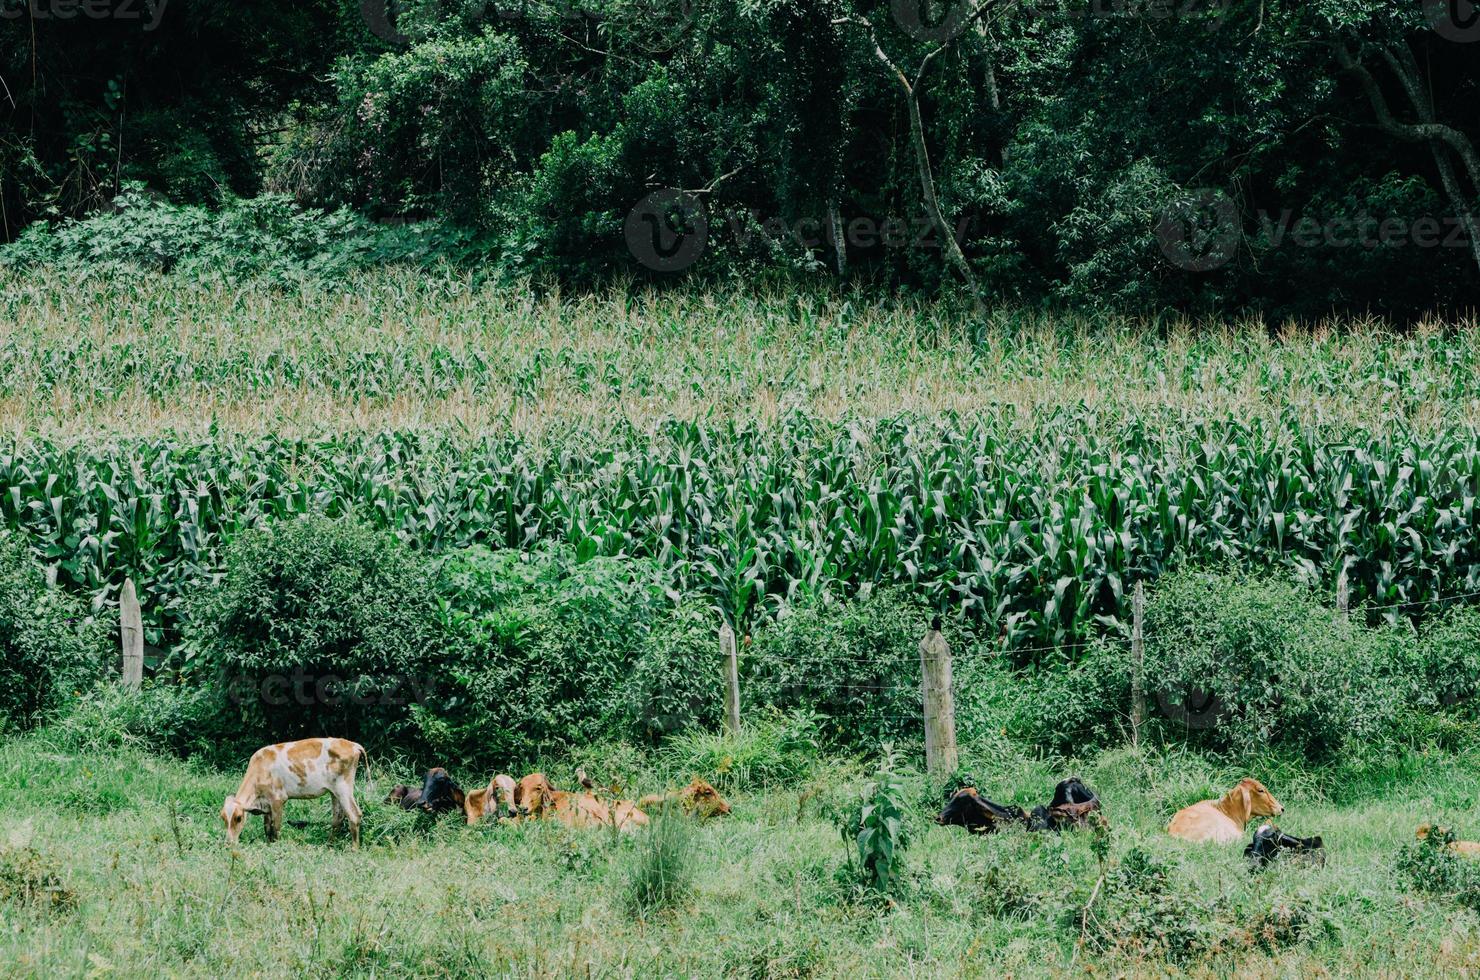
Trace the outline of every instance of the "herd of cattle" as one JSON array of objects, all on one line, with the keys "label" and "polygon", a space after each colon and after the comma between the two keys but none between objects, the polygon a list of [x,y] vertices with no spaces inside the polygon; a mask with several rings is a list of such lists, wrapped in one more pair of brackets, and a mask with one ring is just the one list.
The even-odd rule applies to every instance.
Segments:
[{"label": "herd of cattle", "polygon": [[[517,781],[507,774],[494,775],[486,787],[464,793],[443,767],[428,770],[420,787],[396,786],[386,802],[433,815],[460,811],[469,825],[490,817],[508,821],[549,819],[575,829],[606,827],[623,832],[634,831],[650,823],[644,808],[672,804],[702,819],[729,814],[729,805],[711,785],[698,778],[674,793],[644,797],[638,801],[600,799],[592,782],[578,771],[581,791],[556,790],[543,773],[532,773]],[[254,752],[238,790],[225,798],[221,814],[229,844],[238,841],[248,815],[262,815],[267,840],[275,840],[281,831],[285,801],[330,796],[332,805],[331,834],[339,834],[347,822],[354,842],[358,847],[362,814],[354,795],[356,772],[366,753],[361,745],[341,738],[311,738],[267,746]]]},{"label": "herd of cattle", "polygon": [[[605,827],[621,832],[634,831],[650,823],[644,808],[673,805],[702,819],[730,814],[730,806],[710,784],[697,778],[681,790],[636,800],[602,799],[593,782],[577,769],[578,791],[556,790],[544,773],[531,773],[518,780],[507,774],[494,775],[486,787],[466,792],[440,767],[427,771],[420,787],[397,785],[386,800],[405,809],[436,815],[460,812],[469,825],[491,818],[506,822],[549,819],[574,829]],[[286,800],[332,797],[331,833],[338,834],[347,823],[357,847],[362,813],[355,799],[355,777],[366,752],[357,742],[337,738],[311,738],[263,747],[253,754],[239,788],[225,799],[221,813],[229,843],[237,843],[248,815],[262,815],[267,840],[275,840],[281,831]],[[1029,809],[993,803],[971,786],[955,791],[935,822],[985,834],[1010,826],[1053,832],[1087,827],[1102,808],[1099,797],[1076,776],[1059,782],[1049,803]],[[1178,811],[1166,828],[1170,835],[1193,842],[1231,843],[1240,840],[1253,817],[1279,817],[1285,810],[1260,781],[1246,777],[1220,799],[1204,800]],[[1267,821],[1257,828],[1244,853],[1256,869],[1284,855],[1319,862],[1325,855],[1321,837],[1294,838]],[[1450,841],[1447,846],[1456,853],[1480,857],[1480,842]],[[1419,839],[1426,838],[1432,829],[1426,823],[1417,830]]]}]

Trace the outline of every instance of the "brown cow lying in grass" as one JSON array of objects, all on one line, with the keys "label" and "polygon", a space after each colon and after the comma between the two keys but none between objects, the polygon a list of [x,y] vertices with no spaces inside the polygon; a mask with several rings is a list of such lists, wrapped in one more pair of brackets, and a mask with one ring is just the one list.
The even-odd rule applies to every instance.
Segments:
[{"label": "brown cow lying in grass", "polygon": [[[550,819],[573,829],[611,827],[621,832],[630,832],[648,825],[650,819],[637,805],[629,801],[616,801],[609,806],[589,791],[571,792],[556,790],[543,773],[531,773],[517,782],[505,774],[496,775],[482,793],[482,808],[477,818],[501,816],[512,820],[531,819]],[[477,823],[469,810],[469,823]]]},{"label": "brown cow lying in grass", "polygon": [[281,830],[284,803],[290,799],[313,799],[329,793],[332,801],[331,835],[339,832],[344,823],[348,822],[355,846],[359,846],[361,811],[354,798],[354,785],[357,766],[366,754],[358,743],[338,738],[310,738],[262,747],[252,755],[245,775],[237,791],[225,799],[221,813],[228,843],[237,844],[248,814],[262,814],[267,840],[275,842]]},{"label": "brown cow lying in grass", "polygon": [[[1453,853],[1467,857],[1480,857],[1480,842],[1456,840],[1450,840],[1446,847]],[[1416,832],[1416,838],[1421,841],[1427,839],[1431,832],[1447,834],[1449,829],[1443,827],[1435,828],[1430,824],[1426,823],[1419,826]]]},{"label": "brown cow lying in grass", "polygon": [[639,806],[647,808],[658,807],[670,802],[678,804],[684,812],[704,820],[717,816],[728,816],[731,810],[729,805],[711,784],[702,779],[695,777],[687,786],[680,790],[662,794],[653,794],[642,797],[638,802]]},{"label": "brown cow lying in grass", "polygon": [[1284,808],[1257,779],[1244,778],[1221,799],[1202,801],[1178,811],[1166,829],[1172,836],[1195,842],[1231,843],[1242,840],[1245,826],[1255,816],[1280,816]]}]

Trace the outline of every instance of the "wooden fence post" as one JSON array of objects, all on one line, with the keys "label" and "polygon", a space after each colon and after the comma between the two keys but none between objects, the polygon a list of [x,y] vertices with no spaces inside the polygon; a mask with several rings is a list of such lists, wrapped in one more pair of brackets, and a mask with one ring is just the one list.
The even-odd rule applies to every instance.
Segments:
[{"label": "wooden fence post", "polygon": [[1145,721],[1146,711],[1144,668],[1144,584],[1140,581],[1136,581],[1132,596],[1132,630],[1131,641],[1132,677],[1131,732],[1133,745],[1138,745],[1140,730]]},{"label": "wooden fence post", "polygon": [[125,581],[120,598],[120,633],[122,660],[122,683],[128,687],[136,688],[141,687],[144,657],[144,641],[141,609],[134,584],[131,578]]},{"label": "wooden fence post", "polygon": [[950,649],[940,631],[941,621],[937,615],[919,645],[922,673],[922,694],[927,772],[933,776],[948,776],[958,768],[958,758],[954,712],[952,663]]},{"label": "wooden fence post", "polygon": [[731,734],[739,733],[740,726],[740,699],[738,673],[738,662],[735,631],[726,623],[721,626],[719,637],[721,652],[724,660],[725,680],[726,722],[727,731]]},{"label": "wooden fence post", "polygon": [[1336,603],[1338,611],[1344,616],[1349,615],[1349,584],[1346,560],[1343,556],[1336,580]]}]

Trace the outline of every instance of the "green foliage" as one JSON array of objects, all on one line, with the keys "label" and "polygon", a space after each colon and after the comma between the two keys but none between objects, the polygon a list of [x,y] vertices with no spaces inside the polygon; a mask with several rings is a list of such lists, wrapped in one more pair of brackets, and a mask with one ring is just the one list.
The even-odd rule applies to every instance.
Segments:
[{"label": "green foliage", "polygon": [[910,843],[906,812],[908,795],[897,773],[898,759],[893,748],[886,746],[882,760],[870,783],[865,786],[856,801],[839,815],[838,826],[849,855],[849,866],[860,884],[881,894],[894,893],[900,888],[904,871],[904,853]]},{"label": "green foliage", "polygon": [[1422,840],[1407,842],[1399,851],[1396,861],[1396,871],[1409,889],[1432,894],[1466,908],[1480,912],[1480,865],[1471,859],[1457,855],[1448,847],[1457,837],[1450,828],[1431,826],[1429,832]]},{"label": "green foliage", "polygon": [[1423,676],[1423,695],[1438,706],[1459,705],[1459,710],[1473,718],[1479,706],[1474,700],[1480,692],[1480,609],[1470,606],[1455,606],[1426,623],[1420,631],[1418,655]]},{"label": "green foliage", "polygon": [[1179,702],[1186,690],[1214,692],[1224,707],[1217,724],[1204,733],[1212,743],[1247,757],[1274,748],[1290,750],[1308,759],[1378,757],[1391,752],[1404,736],[1403,719],[1421,681],[1403,653],[1412,641],[1394,629],[1369,630],[1316,601],[1308,592],[1277,578],[1187,571],[1162,579],[1148,606],[1146,664],[1148,681]]},{"label": "green foliage", "polygon": [[428,263],[461,257],[473,247],[471,236],[434,223],[394,227],[374,224],[343,208],[331,212],[299,208],[283,195],[264,195],[251,199],[230,199],[214,212],[198,206],[176,206],[148,193],[142,184],[129,182],[113,200],[112,209],[54,225],[34,224],[17,241],[0,246],[0,267],[54,266],[57,274],[111,272],[125,274],[143,269],[195,277],[256,276],[273,281],[295,283],[310,279],[342,277],[355,269],[378,263]]},{"label": "green foliage", "polygon": [[716,721],[721,702],[713,616],[692,605],[677,606],[663,591],[657,565],[649,561],[615,557],[589,557],[582,562],[576,550],[556,546],[525,553],[472,548],[453,553],[441,564],[441,591],[446,600],[455,647],[448,664],[449,693],[446,716],[423,710],[417,718],[429,742],[468,756],[530,759],[551,749],[622,736],[649,740],[694,726],[709,727]]},{"label": "green foliage", "polygon": [[673,736],[664,744],[663,759],[666,767],[683,780],[698,775],[724,793],[759,790],[770,786],[795,784],[815,771],[819,761],[819,718],[807,710],[788,715],[760,710],[747,710],[739,733],[717,733],[695,727]]},{"label": "green foliage", "polygon": [[840,603],[806,602],[791,606],[773,622],[761,625],[742,649],[742,687],[748,700],[789,711],[800,709],[818,712],[826,740],[856,746],[920,734],[918,645],[930,618],[903,590],[879,590],[869,597]]},{"label": "green foliage", "polygon": [[434,668],[446,643],[438,599],[426,563],[392,537],[353,520],[307,515],[245,533],[227,548],[221,584],[197,592],[189,648],[198,658],[186,668],[222,685],[242,728],[273,741],[331,733],[380,745],[405,738],[409,706],[438,695]]},{"label": "green foliage", "polygon": [[675,805],[670,805],[650,815],[651,824],[642,831],[633,853],[629,856],[625,889],[626,904],[631,914],[638,918],[646,918],[656,913],[676,908],[686,901],[693,892],[694,864],[696,860],[696,821]]},{"label": "green foliage", "polygon": [[10,532],[0,533],[0,731],[26,729],[40,723],[90,689],[103,676],[107,662],[108,645],[105,621],[89,616],[85,603],[47,585],[44,574],[22,538]]}]

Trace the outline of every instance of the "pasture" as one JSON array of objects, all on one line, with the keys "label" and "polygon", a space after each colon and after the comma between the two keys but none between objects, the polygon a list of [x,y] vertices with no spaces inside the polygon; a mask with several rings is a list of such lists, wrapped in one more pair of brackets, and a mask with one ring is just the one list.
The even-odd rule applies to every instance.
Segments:
[{"label": "pasture", "polygon": [[[240,777],[106,742],[107,734],[61,727],[0,746],[0,956],[9,975],[594,976],[1065,976],[1077,973],[1145,975],[1186,968],[1195,974],[1256,976],[1455,975],[1480,967],[1480,919],[1446,900],[1410,890],[1395,872],[1395,858],[1421,820],[1437,818],[1475,833],[1480,783],[1475,756],[1413,758],[1364,779],[1287,771],[1263,774],[1287,808],[1282,825],[1295,834],[1324,834],[1330,853],[1325,867],[1279,866],[1251,875],[1238,846],[1192,845],[1170,839],[1161,829],[1172,810],[1229,786],[1241,770],[1171,749],[1122,749],[1081,760],[967,756],[983,790],[996,799],[1027,801],[1046,795],[1059,775],[1077,771],[1100,793],[1109,814],[1109,849],[1101,865],[1093,833],[977,835],[931,824],[937,797],[919,776],[906,772],[911,835],[904,886],[893,898],[858,890],[843,870],[847,854],[828,810],[864,778],[860,764],[827,760],[790,785],[754,785],[730,792],[734,815],[696,827],[688,864],[694,881],[673,907],[643,915],[631,908],[629,880],[649,844],[643,834],[576,833],[546,824],[464,827],[451,818],[435,825],[365,797],[364,847],[327,843],[327,801],[290,802],[283,839],[268,846],[254,820],[236,849],[225,846],[216,810]],[[682,778],[660,754],[628,763],[636,789],[659,789]],[[382,791],[397,770],[382,759],[373,778]],[[568,784],[571,765],[553,761],[548,770]]]}]

